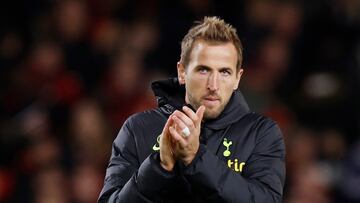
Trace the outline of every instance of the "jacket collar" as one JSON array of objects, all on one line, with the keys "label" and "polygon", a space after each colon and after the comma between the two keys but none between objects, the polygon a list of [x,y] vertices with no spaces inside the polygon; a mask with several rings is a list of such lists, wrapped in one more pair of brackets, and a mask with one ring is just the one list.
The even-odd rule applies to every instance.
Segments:
[{"label": "jacket collar", "polygon": [[[177,78],[171,78],[166,80],[156,81],[151,84],[152,89],[156,97],[158,105],[162,112],[168,116],[173,113],[177,109],[181,109],[185,104],[185,86],[179,84]],[[222,113],[217,118],[205,121],[204,125],[208,128],[215,130],[219,130],[225,128],[231,124],[236,122],[249,112],[249,108],[242,94],[238,89],[232,95],[229,102],[226,106]]]}]

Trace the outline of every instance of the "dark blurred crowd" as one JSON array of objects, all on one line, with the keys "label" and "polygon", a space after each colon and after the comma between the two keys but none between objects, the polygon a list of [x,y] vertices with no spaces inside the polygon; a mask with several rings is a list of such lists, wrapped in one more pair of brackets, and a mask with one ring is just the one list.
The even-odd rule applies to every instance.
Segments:
[{"label": "dark blurred crowd", "polygon": [[111,150],[111,144],[122,124],[130,114],[157,106],[149,86],[150,82],[158,79],[176,76],[176,64],[180,55],[180,41],[194,21],[206,15],[220,16],[236,27],[244,46],[245,73],[240,86],[251,108],[272,118],[281,126],[287,145],[287,177],[284,194],[284,203],[307,203],[360,202],[360,1],[356,0],[251,0],[241,1],[219,0],[185,0],[181,1],[147,0],[15,0],[2,2],[0,10],[0,202],[70,203],[86,203],[95,202],[100,191]]}]

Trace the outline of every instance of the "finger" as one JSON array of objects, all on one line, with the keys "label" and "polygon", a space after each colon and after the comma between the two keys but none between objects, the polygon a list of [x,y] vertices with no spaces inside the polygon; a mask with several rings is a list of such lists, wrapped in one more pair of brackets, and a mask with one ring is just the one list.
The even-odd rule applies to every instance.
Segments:
[{"label": "finger", "polygon": [[184,148],[185,147],[187,142],[186,141],[175,129],[174,127],[170,126],[169,129],[169,131],[173,139],[178,143],[179,143],[182,148]]},{"label": "finger", "polygon": [[163,132],[168,132],[169,127],[172,125],[173,125],[173,119],[170,117],[172,116],[170,116],[165,124],[164,129],[163,127]]},{"label": "finger", "polygon": [[160,140],[161,139],[160,143],[164,142],[168,142],[170,137],[169,136],[170,132],[169,134],[169,127],[174,124],[172,123],[174,122],[172,118],[171,120],[171,117],[169,117],[166,123],[165,124],[165,125],[161,134]]},{"label": "finger", "polygon": [[171,119],[173,119],[176,126],[175,130],[176,129],[180,131],[180,132],[185,128],[187,127],[185,123],[175,115],[171,117],[173,118]]},{"label": "finger", "polygon": [[176,110],[173,114],[173,116],[175,116],[182,120],[182,121],[185,125],[191,129],[193,129],[195,126],[193,120],[189,118],[186,114],[178,110]]},{"label": "finger", "polygon": [[187,106],[183,106],[182,108],[183,110],[190,119],[195,123],[197,122],[198,118],[198,117],[194,111],[190,108]]},{"label": "finger", "polygon": [[206,108],[204,107],[206,106],[201,105],[203,106],[200,106],[196,112],[196,114],[199,119],[197,122],[198,125],[200,125],[203,118],[204,113]]}]

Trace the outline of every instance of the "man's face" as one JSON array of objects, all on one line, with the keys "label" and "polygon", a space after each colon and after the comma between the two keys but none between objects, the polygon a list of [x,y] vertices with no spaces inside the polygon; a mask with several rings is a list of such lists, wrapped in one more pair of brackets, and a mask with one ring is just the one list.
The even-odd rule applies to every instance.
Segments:
[{"label": "man's face", "polygon": [[237,53],[233,44],[231,42],[218,44],[208,43],[202,40],[196,40],[194,44],[187,67],[185,68],[183,64],[178,63],[178,75],[180,84],[185,84],[186,92],[185,101],[190,104],[197,110],[203,104],[206,108],[204,116],[205,119],[212,119],[218,117],[228,103],[233,91],[237,89],[243,70],[241,68],[239,72],[236,71],[237,59]]}]

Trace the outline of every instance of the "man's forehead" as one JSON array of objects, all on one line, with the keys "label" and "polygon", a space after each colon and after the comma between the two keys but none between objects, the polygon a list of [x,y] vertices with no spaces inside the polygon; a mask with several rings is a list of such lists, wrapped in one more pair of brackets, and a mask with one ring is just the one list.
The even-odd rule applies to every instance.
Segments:
[{"label": "man's forehead", "polygon": [[230,42],[215,43],[209,42],[203,40],[199,40],[194,44],[190,57],[189,65],[192,63],[198,63],[195,65],[199,65],[210,66],[210,63],[211,64],[222,67],[226,67],[231,68],[231,67],[236,68],[237,60],[237,53],[234,45]]}]

